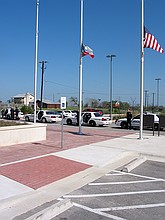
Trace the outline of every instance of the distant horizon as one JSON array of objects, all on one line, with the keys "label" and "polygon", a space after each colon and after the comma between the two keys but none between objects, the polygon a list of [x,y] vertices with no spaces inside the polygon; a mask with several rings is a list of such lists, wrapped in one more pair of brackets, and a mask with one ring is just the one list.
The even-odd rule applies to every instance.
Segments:
[{"label": "distant horizon", "polygon": [[[85,101],[83,100],[84,105],[82,106],[84,106],[89,103],[89,102],[93,100],[98,102],[99,103],[107,102],[109,103],[111,102],[107,100],[103,100],[92,98],[87,97]],[[135,107],[136,107],[140,105],[140,103],[136,103],[135,100],[132,100],[132,103],[128,103],[130,102],[119,100],[121,101],[113,99],[112,102],[127,103],[130,105],[128,106]],[[10,105],[12,102],[9,103],[8,101],[12,101],[12,98],[19,95],[24,95],[27,93],[19,93],[21,94],[17,94],[11,97],[11,99],[4,101],[0,100],[0,101],[2,104],[6,104]],[[45,101],[49,101],[53,103],[60,103],[60,97],[59,100],[55,101],[49,99],[45,99],[44,97],[43,102]],[[157,106],[155,102],[154,105],[154,106],[152,104],[148,104],[147,107],[161,107],[165,107],[164,105],[161,105]],[[68,97],[67,101],[69,104],[69,99],[73,97],[75,98],[79,98],[77,97],[71,96],[69,97]],[[33,96],[35,95],[31,92],[26,92],[33,95]],[[38,98],[37,99],[37,100],[41,100],[41,97],[40,97]],[[88,105],[88,107],[93,107],[90,105]],[[145,108],[145,104],[144,102],[144,106]],[[144,97],[145,99],[145,96]]]}]

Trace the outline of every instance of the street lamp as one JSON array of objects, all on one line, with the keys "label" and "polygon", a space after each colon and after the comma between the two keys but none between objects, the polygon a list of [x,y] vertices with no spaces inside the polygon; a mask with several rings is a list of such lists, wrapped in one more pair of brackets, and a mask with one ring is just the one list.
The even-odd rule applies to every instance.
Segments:
[{"label": "street lamp", "polygon": [[159,105],[159,82],[161,79],[162,78],[157,78],[155,79],[157,82],[157,108]]},{"label": "street lamp", "polygon": [[110,118],[112,121],[112,59],[117,56],[115,55],[111,54],[113,55],[108,55],[105,57],[110,58]]}]

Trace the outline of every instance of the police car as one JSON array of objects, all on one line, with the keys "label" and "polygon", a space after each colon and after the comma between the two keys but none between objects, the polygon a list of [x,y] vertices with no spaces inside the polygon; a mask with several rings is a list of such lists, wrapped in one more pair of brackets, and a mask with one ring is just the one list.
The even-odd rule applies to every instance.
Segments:
[{"label": "police car", "polygon": [[[131,127],[135,129],[139,128],[140,126],[140,115],[136,115],[138,116],[133,117],[131,121]],[[120,118],[122,119],[117,119],[115,122],[116,125],[124,129],[128,128],[127,127],[127,118]],[[154,125],[155,129],[157,129],[159,124],[159,118],[156,114],[147,112],[143,114],[145,115],[143,116],[148,115],[154,115]]]}]

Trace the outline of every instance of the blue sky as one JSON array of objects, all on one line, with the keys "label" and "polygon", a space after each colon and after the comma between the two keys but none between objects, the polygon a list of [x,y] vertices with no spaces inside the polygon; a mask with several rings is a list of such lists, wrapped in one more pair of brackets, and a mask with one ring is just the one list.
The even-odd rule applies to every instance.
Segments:
[{"label": "blue sky", "polygon": [[[126,101],[132,104],[133,100],[136,104],[140,103],[140,36],[141,14],[141,0],[84,0],[83,43],[89,46],[93,49],[95,56],[94,60],[88,56],[83,57],[83,96],[84,102],[88,98],[102,99],[100,101],[108,101],[110,88],[110,61],[105,57],[109,54],[114,54],[117,56],[113,60],[113,100]],[[68,100],[71,96],[79,98],[79,62],[80,20],[80,0],[40,0],[39,11],[39,40],[38,61],[44,60],[48,61],[45,72],[44,93],[44,98],[53,101],[58,101],[61,96],[66,96]],[[16,95],[28,92],[34,93],[34,68],[35,34],[36,0],[30,0],[26,1],[20,0],[11,0],[5,1],[0,0],[1,4],[0,11],[0,25],[1,29],[0,42],[0,100],[5,101]],[[155,78],[161,78],[160,85],[160,104],[165,106],[165,54],[161,54],[151,49],[145,49],[144,89],[148,90],[149,100],[149,104],[152,104],[153,93],[156,93],[156,83]],[[165,30],[164,26],[165,18],[165,0],[144,0],[145,4],[145,25],[156,38],[165,50]],[[40,64],[38,64],[37,98],[40,98],[41,69]],[[155,96],[155,105],[156,103],[156,94]]]}]

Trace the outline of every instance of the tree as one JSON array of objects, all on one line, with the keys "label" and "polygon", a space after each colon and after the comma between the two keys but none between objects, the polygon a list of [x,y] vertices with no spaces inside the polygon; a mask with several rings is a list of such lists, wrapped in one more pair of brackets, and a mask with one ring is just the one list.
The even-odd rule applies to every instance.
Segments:
[{"label": "tree", "polygon": [[94,99],[92,99],[91,104],[92,108],[97,108],[99,103],[98,100]]},{"label": "tree", "polygon": [[69,105],[71,106],[75,106],[76,105],[77,106],[78,105],[78,101],[77,97],[70,97],[69,100]]}]

